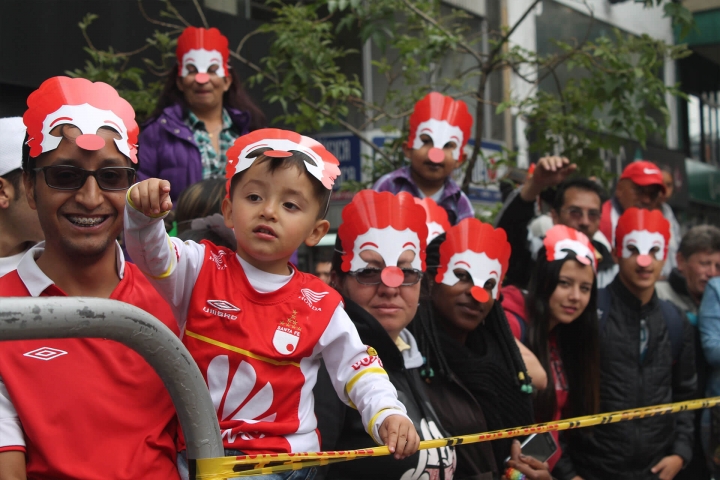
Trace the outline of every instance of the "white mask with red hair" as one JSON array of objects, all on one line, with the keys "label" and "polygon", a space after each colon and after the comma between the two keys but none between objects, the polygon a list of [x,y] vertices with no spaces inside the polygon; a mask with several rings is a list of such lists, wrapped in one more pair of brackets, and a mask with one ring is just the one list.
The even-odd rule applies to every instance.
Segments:
[{"label": "white mask with red hair", "polygon": [[226,168],[227,188],[228,194],[233,176],[249,168],[260,154],[254,155],[257,150],[264,149],[263,155],[274,158],[281,158],[293,156],[292,151],[298,151],[310,158],[312,164],[305,159],[304,163],[308,172],[317,179],[328,189],[332,189],[336,177],[340,174],[339,161],[318,142],[311,138],[303,136],[295,132],[278,129],[259,129],[238,138],[227,152],[228,163]]},{"label": "white mask with red hair", "polygon": [[492,298],[498,299],[501,285],[508,267],[511,248],[504,230],[500,228],[495,229],[490,225],[473,218],[467,218],[448,230],[445,241],[440,245],[440,265],[435,280],[451,287],[460,281],[453,271],[458,269],[465,270],[471,277],[474,285],[471,289],[471,294],[474,299],[482,303],[489,301],[491,297],[484,288],[485,283],[492,279],[496,281],[492,291]]},{"label": "white mask with red hair", "polygon": [[201,84],[207,83],[210,78],[208,74],[210,67],[217,66],[215,72],[218,77],[226,77],[229,66],[228,62],[229,58],[228,39],[215,28],[208,29],[192,27],[188,27],[182,33],[178,39],[176,51],[176,55],[179,68],[178,75],[185,78],[190,72],[188,68],[192,64],[197,72],[194,80]]},{"label": "white mask with red hair", "polygon": [[571,253],[575,254],[575,259],[580,263],[584,265],[591,265],[596,272],[597,262],[594,247],[586,235],[570,227],[563,225],[556,225],[547,231],[543,243],[546,249],[546,257],[548,261],[553,261],[565,259]]},{"label": "white mask with red hair", "polygon": [[428,153],[429,159],[436,163],[442,163],[445,158],[443,147],[450,142],[454,142],[456,146],[453,150],[453,159],[461,162],[464,158],[463,150],[470,137],[473,120],[464,101],[452,99],[437,92],[431,92],[417,102],[409,120],[409,131],[408,146],[415,150],[423,147],[422,135],[426,135],[432,139],[433,146]]},{"label": "white mask with red hair", "polygon": [[428,229],[427,244],[428,244],[436,237],[450,229],[451,228],[446,210],[438,205],[432,198],[428,197],[421,199],[414,197],[415,202],[422,206],[425,210],[426,214],[426,224]]},{"label": "white mask with red hair", "polygon": [[[139,130],[133,108],[126,100],[122,99],[114,88],[102,82],[92,82],[83,78],[53,77],[42,83],[40,87],[29,96],[27,101],[28,109],[24,115],[23,120],[27,128],[30,156],[34,158],[41,154],[56,149],[63,138],[74,140],[77,146],[85,150],[94,151],[102,149],[105,145],[105,139],[96,133],[101,128],[111,129],[121,137],[114,140],[119,152],[129,158],[133,163],[137,163],[137,138]],[[57,127],[64,125],[71,125],[78,128],[80,134],[74,138],[63,135],[57,136],[50,133]]]},{"label": "white mask with red hair", "polygon": [[631,258],[634,254],[633,249],[639,253],[636,259],[639,266],[646,267],[652,263],[652,255],[658,260],[665,260],[669,246],[670,236],[670,225],[660,210],[649,210],[633,207],[626,210],[619,218],[616,229],[616,248],[622,258]]},{"label": "white mask with red hair", "polygon": [[381,274],[382,283],[390,287],[399,287],[403,280],[403,273],[397,265],[400,257],[406,250],[415,253],[410,266],[414,269],[425,271],[425,253],[427,233],[424,209],[416,203],[413,196],[405,192],[394,195],[388,192],[379,193],[371,190],[364,190],[357,193],[350,204],[345,207],[342,212],[343,222],[338,231],[343,250],[341,270],[345,272],[355,271],[368,267],[368,262],[362,259],[360,253],[370,250],[378,253],[384,261],[385,266]]}]

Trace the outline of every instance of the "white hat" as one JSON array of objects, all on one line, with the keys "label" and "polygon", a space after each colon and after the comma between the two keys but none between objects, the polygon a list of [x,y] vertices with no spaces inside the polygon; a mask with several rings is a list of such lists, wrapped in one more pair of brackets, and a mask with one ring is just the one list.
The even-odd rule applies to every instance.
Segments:
[{"label": "white hat", "polygon": [[21,117],[11,117],[7,118],[0,118],[0,177],[12,171],[22,167],[22,145],[26,135],[26,128]]}]

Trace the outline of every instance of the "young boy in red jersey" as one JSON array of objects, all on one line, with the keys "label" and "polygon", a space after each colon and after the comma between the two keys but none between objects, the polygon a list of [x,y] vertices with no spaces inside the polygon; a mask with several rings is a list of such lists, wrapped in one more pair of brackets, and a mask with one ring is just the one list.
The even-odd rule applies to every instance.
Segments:
[{"label": "young boy in red jersey", "polygon": [[324,219],[334,178],[339,174],[338,161],[317,142],[296,133],[275,129],[262,129],[239,138],[228,152],[227,181],[228,196],[221,205],[227,227],[235,229],[237,252],[205,242],[199,244],[168,238],[161,218],[171,209],[169,181],[150,179],[137,184],[128,192],[125,226],[127,248],[132,258],[174,309],[184,342],[206,377],[228,454],[284,453],[320,450],[312,391],[322,356],[339,397],[359,410],[367,430],[378,443],[385,443],[399,459],[416,452],[420,440],[384,370],[375,361],[375,350],[364,345],[343,308],[340,295],[314,276],[299,271],[287,261],[302,242],[313,247],[329,230],[329,222]]}]

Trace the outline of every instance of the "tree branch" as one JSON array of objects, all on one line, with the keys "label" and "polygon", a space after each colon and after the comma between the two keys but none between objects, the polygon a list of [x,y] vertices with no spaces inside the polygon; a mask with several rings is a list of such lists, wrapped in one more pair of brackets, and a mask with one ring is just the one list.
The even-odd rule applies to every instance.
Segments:
[{"label": "tree branch", "polygon": [[[419,9],[408,0],[402,0],[406,7],[422,18],[428,23],[436,27],[448,37],[455,37],[443,27],[434,19]],[[479,64],[483,63],[482,55],[477,52],[464,42],[458,42],[458,45],[467,53],[474,57]],[[540,0],[536,0],[537,3]]]},{"label": "tree branch", "polygon": [[163,22],[152,18],[146,13],[142,4],[143,0],[138,0],[138,6],[141,13],[146,20],[151,23],[169,28],[184,29],[184,27],[180,25]]},{"label": "tree branch", "polygon": [[493,50],[489,54],[488,58],[490,62],[494,63],[494,59],[501,50],[503,45],[508,41],[510,37],[518,27],[525,19],[541,0],[535,0],[528,8],[521,17],[513,26],[500,40]]},{"label": "tree branch", "polygon": [[194,5],[195,5],[197,11],[205,28],[208,29],[210,28],[207,21],[202,8],[201,7],[198,2],[198,0],[192,0]]}]

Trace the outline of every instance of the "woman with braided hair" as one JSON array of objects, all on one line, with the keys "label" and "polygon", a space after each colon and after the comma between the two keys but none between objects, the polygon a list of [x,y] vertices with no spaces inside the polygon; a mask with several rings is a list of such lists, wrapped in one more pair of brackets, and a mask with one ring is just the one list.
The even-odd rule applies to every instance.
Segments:
[{"label": "woman with braided hair", "polygon": [[[426,391],[444,427],[454,436],[531,424],[533,420],[531,379],[520,351],[509,329],[505,315],[497,300],[510,252],[504,231],[472,219],[466,219],[432,241],[426,250],[427,273],[420,307],[411,327],[425,360],[421,373],[426,383]],[[504,468],[504,461],[510,454],[512,442],[508,439],[461,446],[457,448],[458,460],[457,478],[496,478]],[[537,377],[544,377],[544,372],[535,358],[533,371]]]}]

